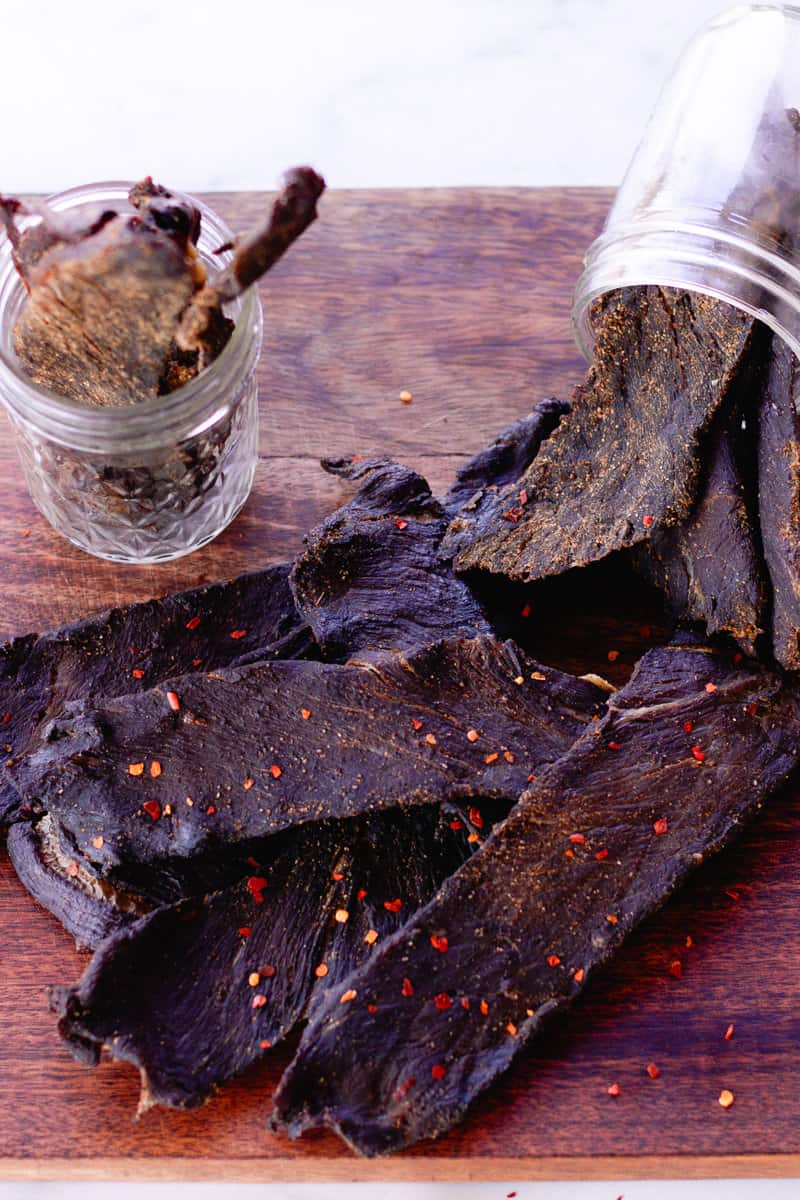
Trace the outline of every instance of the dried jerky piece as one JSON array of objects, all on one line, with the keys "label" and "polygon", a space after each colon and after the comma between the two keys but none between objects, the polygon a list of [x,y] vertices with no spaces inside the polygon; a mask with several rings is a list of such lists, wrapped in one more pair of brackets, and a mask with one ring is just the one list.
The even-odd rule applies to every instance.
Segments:
[{"label": "dried jerky piece", "polygon": [[737,639],[746,653],[753,654],[755,640],[763,631],[768,587],[760,551],[757,514],[750,511],[755,475],[755,433],[758,417],[753,398],[759,394],[766,329],[760,327],[754,336],[752,351],[745,368],[732,389],[731,403],[715,422],[706,451],[707,469],[697,505],[687,520],[679,526],[663,530],[638,549],[637,557],[644,574],[665,592],[671,612],[678,620],[702,622],[709,634],[727,632]]},{"label": "dried jerky piece", "polygon": [[[435,808],[411,814],[395,812],[346,822],[314,823],[276,839],[283,847],[257,875],[206,898],[163,907],[103,944],[77,987],[53,989],[53,1002],[61,1017],[60,1031],[81,1059],[104,1044],[112,1056],[133,1062],[142,1072],[141,1109],[157,1103],[184,1108],[200,1104],[216,1086],[244,1069],[283,1039],[296,1023],[403,923],[470,854],[464,831],[454,831]],[[264,887],[253,890],[253,877],[264,880]]]},{"label": "dried jerky piece", "polygon": [[[67,705],[43,732],[40,744],[14,770],[20,790],[54,816],[62,840],[99,875],[140,888],[144,877],[166,871],[172,879],[191,881],[197,856],[224,858],[244,842],[305,822],[473,796],[515,799],[535,766],[562,753],[606,699],[594,685],[540,666],[508,644],[480,637],[472,641],[447,640],[408,655],[375,653],[344,666],[289,660],[179,679],[143,694],[106,700],[101,706]],[[166,693],[172,688],[180,697],[180,712],[170,711]],[[473,727],[482,731],[478,743],[466,737]],[[102,848],[93,848],[92,837],[102,836]],[[152,762],[158,763],[158,778],[152,778]]]},{"label": "dried jerky piece", "polygon": [[453,521],[442,548],[456,557],[457,570],[479,568],[527,581],[558,574],[644,540],[662,528],[686,518],[693,507],[700,479],[702,441],[749,345],[753,318],[709,297],[654,287],[637,287],[609,294],[596,304],[596,362],[574,394],[572,409],[539,451],[528,471],[516,482],[484,497],[474,514],[460,512]]},{"label": "dried jerky piece", "polygon": [[472,636],[490,631],[477,603],[468,589],[439,558],[438,551],[448,520],[442,505],[434,499],[425,480],[415,472],[390,460],[361,462],[345,459],[322,463],[326,470],[361,484],[357,495],[306,536],[303,551],[294,564],[291,581],[298,608],[308,621],[326,656],[343,658],[364,647],[408,649],[443,636]]},{"label": "dried jerky piece", "polygon": [[[21,759],[42,721],[49,719],[66,701],[144,691],[172,676],[200,668],[205,671],[258,658],[290,658],[308,654],[314,645],[307,626],[298,615],[288,584],[289,567],[280,565],[224,582],[185,591],[165,598],[113,609],[47,634],[21,636],[0,648],[0,739],[12,764]],[[0,783],[0,827],[16,818],[21,800],[14,786],[13,765],[8,766]],[[232,631],[245,630],[242,638],[231,638]]]},{"label": "dried jerky piece", "polygon": [[760,411],[758,431],[758,500],[762,544],[772,587],[772,651],[777,661],[788,670],[800,669],[800,369],[792,350],[776,335],[773,339],[768,375]]},{"label": "dried jerky piece", "polygon": [[514,484],[534,460],[542,444],[556,429],[560,421],[571,409],[570,403],[549,397],[539,402],[529,414],[507,426],[488,447],[481,451],[458,470],[455,482],[441,502],[451,515],[465,506],[470,513],[478,511],[483,497],[479,495],[488,487],[493,490]]},{"label": "dried jerky piece", "polygon": [[[610,699],[607,717],[589,729],[560,761],[547,768],[485,846],[442,886],[434,899],[363,967],[341,983],[356,998],[345,1007],[333,995],[306,1028],[298,1053],[279,1087],[275,1115],[294,1137],[310,1126],[329,1125],[363,1155],[386,1153],[447,1130],[553,1012],[567,1003],[640,921],[662,902],[701,861],[722,847],[792,771],[800,754],[796,732],[800,711],[800,691],[773,672],[741,666],[705,645],[675,645],[646,653],[628,685]],[[448,953],[437,953],[430,936],[447,936]],[[414,996],[402,994],[405,977],[414,980]]]}]

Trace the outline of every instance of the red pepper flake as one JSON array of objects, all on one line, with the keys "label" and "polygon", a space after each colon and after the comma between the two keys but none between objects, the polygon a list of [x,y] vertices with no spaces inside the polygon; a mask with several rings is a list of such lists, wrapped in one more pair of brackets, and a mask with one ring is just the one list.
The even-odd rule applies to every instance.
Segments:
[{"label": "red pepper flake", "polygon": [[613,914],[607,914],[606,918],[607,922],[614,926],[618,924],[618,917]]},{"label": "red pepper flake", "polygon": [[263,896],[261,895],[268,885],[266,878],[258,876],[252,876],[247,879],[247,887],[253,897],[257,899],[261,897],[263,900]]},{"label": "red pepper flake", "polygon": [[516,524],[519,519],[523,516],[524,511],[521,505],[517,505],[511,507],[502,514],[503,519],[507,520],[513,524]]},{"label": "red pepper flake", "polygon": [[401,990],[401,994],[405,997],[412,997],[414,994],[414,987],[410,980],[405,976],[402,981]]},{"label": "red pepper flake", "polygon": [[565,849],[565,856],[571,859],[575,859],[575,852],[570,848]]},{"label": "red pepper flake", "polygon": [[402,907],[402,901],[399,897],[390,901],[384,901],[383,905],[386,910],[394,913],[399,912]]},{"label": "red pepper flake", "polygon": [[609,854],[609,850],[606,848],[599,851],[595,854],[595,858],[597,861],[601,861],[606,858]]},{"label": "red pepper flake", "polygon": [[468,843],[473,844],[479,842],[479,835],[475,832],[471,832],[467,838]]},{"label": "red pepper flake", "polygon": [[489,1004],[484,1000],[480,1000],[480,1011],[482,1015],[486,1016],[489,1012]]},{"label": "red pepper flake", "polygon": [[552,954],[547,957],[547,963],[549,967],[554,968],[561,964],[561,960],[559,956],[554,954]]},{"label": "red pepper flake", "polygon": [[729,1109],[734,1103],[734,1095],[729,1089],[723,1089],[720,1094],[718,1100],[719,1105],[725,1109]]},{"label": "red pepper flake", "polygon": [[268,979],[274,977],[276,973],[276,968],[272,965],[266,965],[259,968],[259,971],[263,978]]},{"label": "red pepper flake", "polygon": [[147,800],[142,804],[143,809],[153,821],[157,821],[161,815],[161,806],[159,802],[155,800]]},{"label": "red pepper flake", "polygon": [[314,974],[318,978],[324,978],[328,973],[329,969],[326,964],[322,963],[315,968]]},{"label": "red pepper flake", "polygon": [[215,804],[210,804],[207,806],[206,813],[207,815],[212,816],[217,812]]},{"label": "red pepper flake", "polygon": [[255,783],[255,780],[251,777],[247,777],[243,782],[243,789],[247,791],[251,790]]},{"label": "red pepper flake", "polygon": [[379,936],[378,931],[370,928],[365,935],[363,940],[369,945],[373,945],[377,941]]},{"label": "red pepper flake", "polygon": [[460,1002],[461,1006],[464,1010],[470,1010],[470,1001],[468,997],[463,997]]},{"label": "red pepper flake", "polygon": [[150,774],[153,779],[159,778],[162,773],[162,766],[159,760],[152,760],[150,767]]},{"label": "red pepper flake", "polygon": [[683,729],[687,734],[692,732],[694,728],[693,722],[690,720],[686,720],[683,724]]},{"label": "red pepper flake", "polygon": [[612,663],[616,661],[619,657],[619,650],[610,650],[607,654],[608,661]]},{"label": "red pepper flake", "polygon": [[331,878],[336,881],[340,881],[343,880],[344,876],[342,872],[332,871]]},{"label": "red pepper flake", "polygon": [[685,940],[685,944],[686,948],[691,948],[693,944],[693,938],[688,934]]},{"label": "red pepper flake", "polygon": [[334,920],[340,924],[345,924],[349,919],[349,913],[347,910],[339,908],[334,914]]},{"label": "red pepper flake", "polygon": [[446,1011],[453,1005],[450,996],[446,993],[442,992],[434,996],[434,1003],[437,1009],[441,1011]]},{"label": "red pepper flake", "polygon": [[513,753],[506,749],[503,753],[504,758],[506,762],[513,765],[515,761],[515,757]]},{"label": "red pepper flake", "polygon": [[570,843],[577,845],[586,845],[586,838],[584,834],[578,833],[573,834],[569,835],[569,839]]},{"label": "red pepper flake", "polygon": [[608,743],[608,749],[618,751],[620,747],[619,743],[613,741]]},{"label": "red pepper flake", "polygon": [[262,1039],[259,1044],[261,1050],[266,1050],[271,1048],[271,1044],[270,1040]]},{"label": "red pepper flake", "polygon": [[30,535],[30,528],[25,528],[21,530],[21,536],[25,538],[29,537]]},{"label": "red pepper flake", "polygon": [[705,691],[709,694],[713,694],[718,690],[716,685],[712,682],[705,683]]},{"label": "red pepper flake", "polygon": [[192,659],[192,664],[194,667],[198,667],[202,664],[202,659],[200,658],[196,658]]},{"label": "red pepper flake", "polygon": [[668,968],[671,975],[677,979],[682,979],[682,964],[680,960],[674,959],[676,960],[671,961]]},{"label": "red pepper flake", "polygon": [[399,394],[399,398],[402,403],[407,404],[411,404],[413,401],[413,396],[411,392],[404,388]]},{"label": "red pepper flake", "polygon": [[433,948],[443,954],[447,952],[449,948],[449,942],[447,937],[444,935],[431,934],[430,938],[430,942]]},{"label": "red pepper flake", "polygon": [[357,991],[354,989],[347,989],[341,996],[339,1002],[343,1004],[348,1003],[355,999],[357,995]]},{"label": "red pepper flake", "polygon": [[640,635],[643,639],[649,639],[652,632],[650,626],[642,626],[639,631]]},{"label": "red pepper flake", "polygon": [[728,1026],[724,1034],[724,1040],[729,1041],[732,1039],[734,1032],[734,1024],[732,1023],[728,1025]]},{"label": "red pepper flake", "polygon": [[201,617],[196,615],[191,618],[186,624],[186,629],[192,631],[198,628],[201,623]]},{"label": "red pepper flake", "polygon": [[402,1084],[399,1085],[394,1094],[395,1101],[399,1101],[403,1099],[415,1084],[415,1080],[412,1076]]},{"label": "red pepper flake", "polygon": [[8,724],[11,720],[12,716],[12,712],[7,712],[2,719],[2,724]]},{"label": "red pepper flake", "polygon": [[402,531],[408,527],[408,521],[399,517],[394,519],[394,523],[397,529]]},{"label": "red pepper flake", "polygon": [[528,495],[527,490],[523,488],[520,490],[519,495],[520,504],[524,506],[528,501]]},{"label": "red pepper flake", "polygon": [[267,1002],[267,999],[265,995],[259,993],[253,996],[251,1003],[252,1009],[256,1010],[265,1006]]},{"label": "red pepper flake", "polygon": [[428,733],[425,737],[426,743],[431,746],[437,746],[437,739],[433,733]]},{"label": "red pepper flake", "polygon": [[530,604],[525,604],[522,609],[520,615],[523,619],[527,619],[531,616],[532,608]]},{"label": "red pepper flake", "polygon": [[739,665],[743,660],[743,656],[742,652],[738,651],[733,655],[733,661],[734,665]]},{"label": "red pepper flake", "polygon": [[246,938],[250,936],[251,932],[251,927],[246,926],[238,928],[238,933],[241,937]]},{"label": "red pepper flake", "polygon": [[372,1003],[367,1005],[367,1010],[370,1015],[374,1015],[378,1010],[378,1006]]},{"label": "red pepper flake", "polygon": [[463,824],[459,819],[454,819],[449,823],[449,827],[454,831],[458,831],[464,828]]},{"label": "red pepper flake", "polygon": [[745,711],[749,716],[753,717],[757,716],[758,712],[758,705],[754,702],[750,702],[746,707]]},{"label": "red pepper flake", "polygon": [[654,517],[649,514],[643,516],[642,521],[644,528],[650,528],[654,521]]},{"label": "red pepper flake", "polygon": [[277,764],[272,764],[269,769],[270,774],[275,780],[281,777],[283,772],[281,767]]},{"label": "red pepper flake", "polygon": [[705,754],[699,746],[696,745],[691,748],[691,752],[696,761],[700,763],[704,762],[706,757]]},{"label": "red pepper flake", "polygon": [[536,774],[529,774],[527,777],[527,782],[530,783],[535,782],[536,778]]},{"label": "red pepper flake", "polygon": [[446,1068],[441,1064],[437,1063],[432,1066],[431,1070],[432,1078],[436,1081],[441,1081],[446,1075]]},{"label": "red pepper flake", "polygon": [[583,982],[585,975],[584,968],[577,968],[573,973],[573,979],[579,984]]},{"label": "red pepper flake", "polygon": [[614,1083],[607,1088],[607,1094],[612,1097],[617,1097],[620,1095],[621,1091],[620,1085],[618,1083]]},{"label": "red pepper flake", "polygon": [[361,455],[355,455],[350,458],[350,463],[357,463],[365,461],[365,456]]},{"label": "red pepper flake", "polygon": [[248,978],[248,982],[249,986],[253,987],[257,987],[261,981],[261,977],[259,973],[254,971],[249,974]]},{"label": "red pepper flake", "polygon": [[518,1032],[517,1026],[510,1022],[506,1026],[506,1032],[512,1037],[516,1037]]},{"label": "red pepper flake", "polygon": [[169,706],[172,711],[179,711],[181,706],[180,703],[179,698],[174,691],[168,691],[166,695]]},{"label": "red pepper flake", "polygon": [[651,1062],[646,1066],[646,1071],[650,1079],[655,1080],[659,1078],[661,1073],[659,1067],[655,1063]]},{"label": "red pepper flake", "polygon": [[411,722],[412,726],[415,731],[419,731],[423,725],[423,720],[416,718],[412,718]]},{"label": "red pepper flake", "polygon": [[312,714],[310,709],[306,708],[301,708],[301,715],[302,719],[306,721],[310,719]]},{"label": "red pepper flake", "polygon": [[142,679],[145,673],[143,669],[139,668],[134,668],[131,672],[132,677],[138,680]]},{"label": "red pepper flake", "polygon": [[470,729],[467,733],[466,736],[468,740],[473,743],[477,741],[479,737],[478,731],[474,729]]},{"label": "red pepper flake", "polygon": [[471,806],[469,809],[469,817],[470,821],[475,827],[479,829],[483,828],[483,823],[484,825],[482,814],[476,806]]},{"label": "red pepper flake", "polygon": [[357,901],[361,902],[366,898],[368,893],[365,889],[359,889],[356,894]]},{"label": "red pepper flake", "polygon": [[144,774],[144,762],[139,762],[137,763],[130,763],[128,767],[128,772],[131,776],[138,777]]},{"label": "red pepper flake", "polygon": [[656,835],[665,835],[668,831],[668,822],[667,818],[659,818],[653,823],[653,828]]},{"label": "red pepper flake", "polygon": [[486,765],[491,765],[496,762],[499,758],[499,752],[493,752],[486,756],[484,760]]},{"label": "red pepper flake", "polygon": [[242,629],[238,629],[231,632],[230,637],[234,640],[239,640],[247,635],[247,630]]},{"label": "red pepper flake", "polygon": [[103,847],[104,843],[104,839],[102,835],[99,835],[91,839],[91,843],[94,848],[99,850]]},{"label": "red pepper flake", "polygon": [[733,902],[738,902],[741,894],[732,889],[725,889],[724,894],[728,896]]},{"label": "red pepper flake", "polygon": [[546,677],[545,673],[539,671],[535,671],[531,673],[531,679],[537,681],[545,681]]}]

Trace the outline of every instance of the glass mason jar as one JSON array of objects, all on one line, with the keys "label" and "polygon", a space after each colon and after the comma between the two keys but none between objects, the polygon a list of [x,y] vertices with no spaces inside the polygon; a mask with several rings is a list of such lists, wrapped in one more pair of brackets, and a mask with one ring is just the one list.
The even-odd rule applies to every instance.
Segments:
[{"label": "glass mason jar", "polygon": [[618,192],[603,231],[589,249],[574,295],[573,321],[577,344],[588,359],[592,350],[591,312],[594,301],[602,294],[627,285],[659,284],[709,294],[751,313],[773,328],[800,357],[800,8],[768,3],[737,6],[709,22],[690,42],[665,87]]},{"label": "glass mason jar", "polygon": [[[262,312],[254,286],[224,308],[235,323],[233,334],[218,358],[200,375],[172,393],[128,407],[88,408],[36,385],[22,369],[13,349],[12,333],[27,294],[12,262],[10,242],[0,239],[0,397],[12,421],[23,472],[34,504],[57,531],[90,554],[121,562],[158,562],[180,557],[211,541],[228,525],[247,499],[253,482],[257,455],[258,410],[255,371],[262,340]],[[48,198],[48,204],[58,212],[107,201],[125,210],[130,183],[104,182],[71,189]],[[192,197],[202,216],[198,251],[205,264],[218,267],[229,261],[232,252],[214,256],[215,248],[232,240],[232,232],[214,212]]]}]

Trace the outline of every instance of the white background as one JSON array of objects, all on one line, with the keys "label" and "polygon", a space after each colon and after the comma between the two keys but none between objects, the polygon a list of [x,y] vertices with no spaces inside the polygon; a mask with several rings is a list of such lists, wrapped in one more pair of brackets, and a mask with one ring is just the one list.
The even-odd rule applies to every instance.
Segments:
[{"label": "white background", "polygon": [[[147,173],[174,187],[195,191],[272,187],[285,167],[308,160],[336,187],[479,185],[593,185],[618,183],[661,85],[692,29],[727,5],[719,0],[359,0],[179,0],[140,0],[124,6],[111,0],[0,0],[2,49],[1,191],[53,191],[94,179],[135,178]],[[499,1200],[514,1189],[519,1200],[691,1200],[797,1200],[800,1183],[679,1183],[525,1184],[480,1185],[92,1185],[0,1184],[3,1200],[59,1195],[80,1200],[246,1200],[409,1200]]]}]

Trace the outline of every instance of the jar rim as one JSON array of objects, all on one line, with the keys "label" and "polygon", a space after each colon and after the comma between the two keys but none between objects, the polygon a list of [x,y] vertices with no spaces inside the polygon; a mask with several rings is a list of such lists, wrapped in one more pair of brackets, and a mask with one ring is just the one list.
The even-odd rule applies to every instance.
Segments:
[{"label": "jar rim", "polygon": [[[17,397],[3,390],[2,401],[23,419],[33,423],[55,440],[78,449],[86,449],[86,439],[104,445],[135,437],[138,446],[160,444],[191,424],[191,435],[214,423],[227,405],[226,397],[235,387],[236,379],[250,370],[261,348],[262,315],[256,286],[251,286],[233,303],[235,319],[232,335],[216,359],[193,379],[173,391],[127,406],[89,407],[38,384],[25,372],[16,356],[7,354],[0,341],[0,370],[16,387]],[[126,202],[133,181],[114,181],[89,182],[45,197],[44,202],[59,211],[94,202]],[[197,197],[173,189],[173,195],[196,206],[201,211],[201,244],[210,233],[219,245],[234,241],[234,234],[220,216]],[[0,276],[9,270],[15,274],[7,233],[0,231]],[[0,317],[11,295],[25,285],[17,275],[16,283],[0,292]],[[232,261],[232,249],[214,257],[221,267]]]}]

